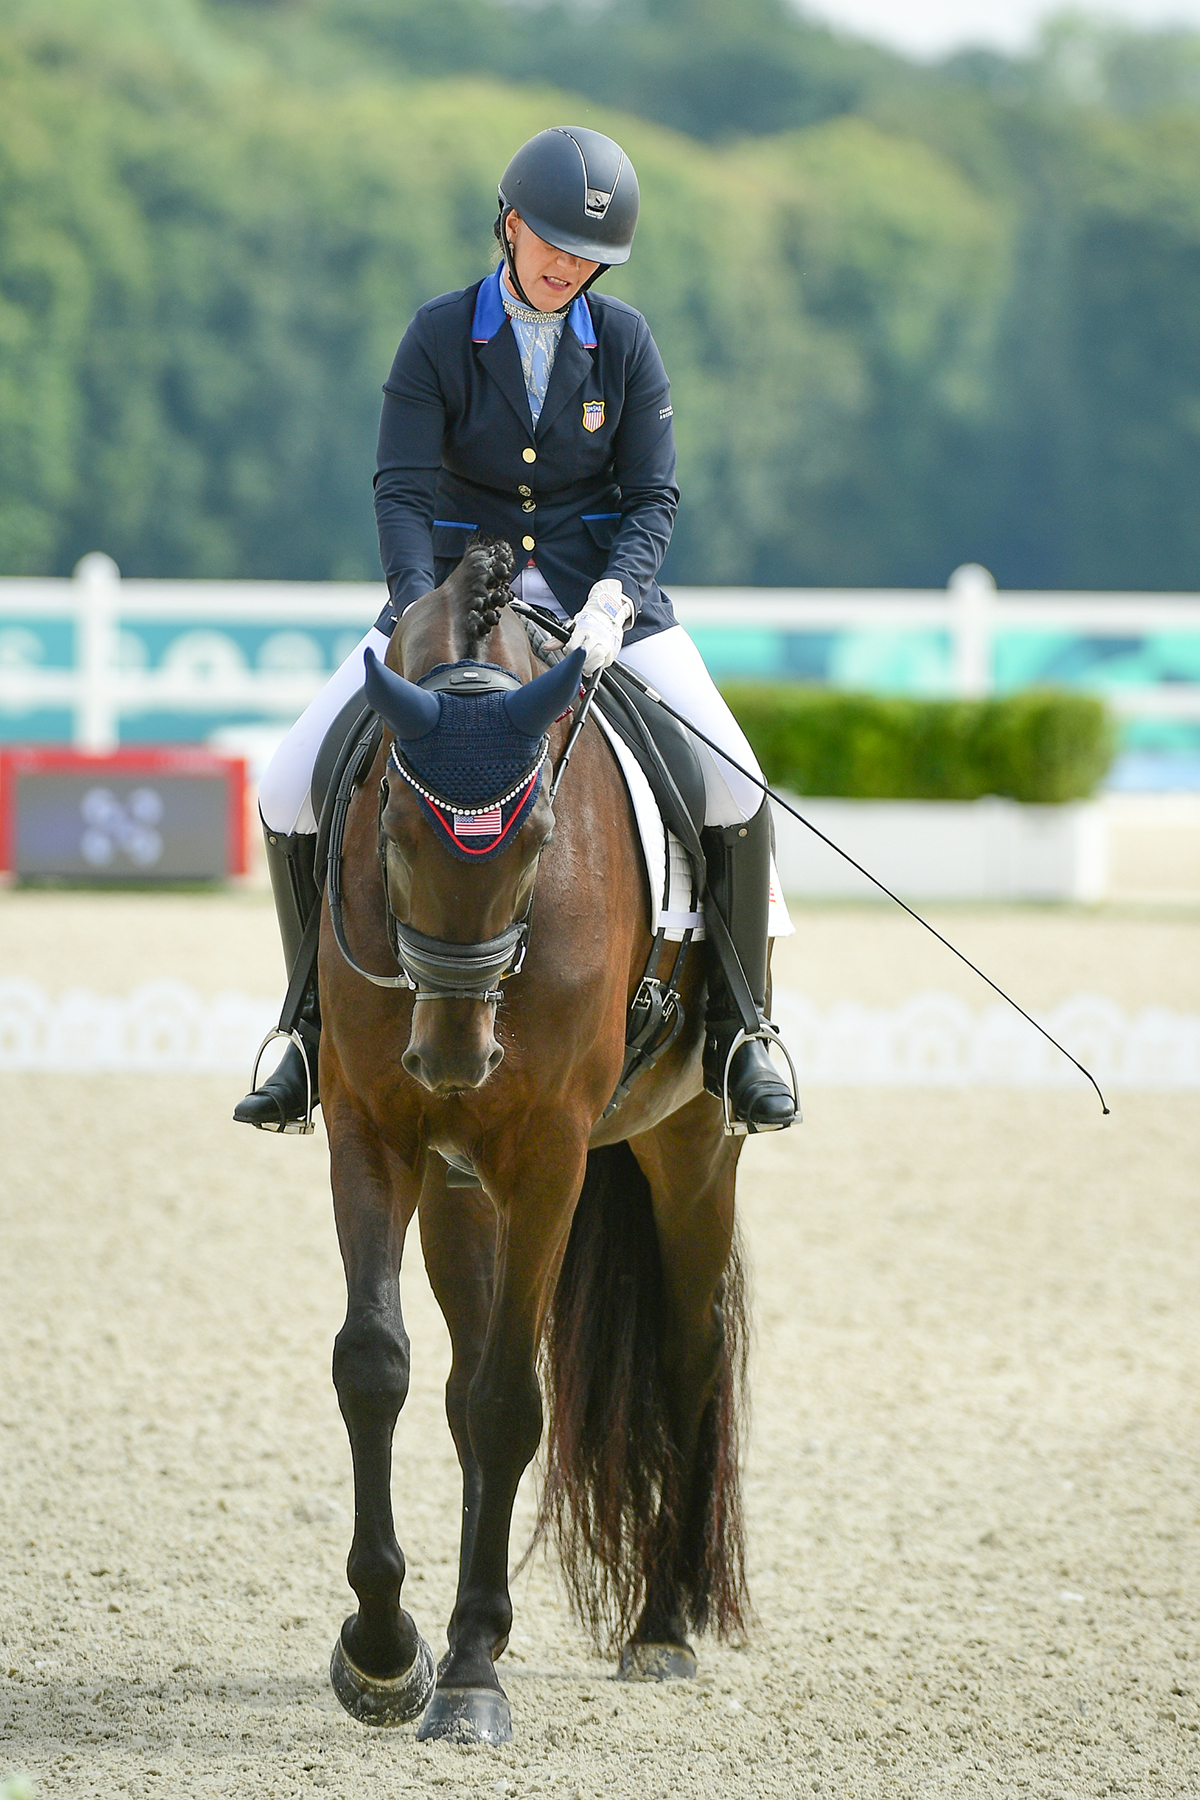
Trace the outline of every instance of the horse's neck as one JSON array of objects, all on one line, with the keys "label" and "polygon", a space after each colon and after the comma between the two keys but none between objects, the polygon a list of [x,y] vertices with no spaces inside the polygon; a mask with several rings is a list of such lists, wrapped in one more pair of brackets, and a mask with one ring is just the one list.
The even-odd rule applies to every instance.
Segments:
[{"label": "horse's neck", "polygon": [[421,600],[405,612],[397,628],[396,667],[409,681],[417,681],[437,665],[470,660],[493,663],[510,671],[525,682],[536,672],[524,626],[507,610],[496,627],[481,640],[467,622],[467,608],[443,604],[431,605]]}]

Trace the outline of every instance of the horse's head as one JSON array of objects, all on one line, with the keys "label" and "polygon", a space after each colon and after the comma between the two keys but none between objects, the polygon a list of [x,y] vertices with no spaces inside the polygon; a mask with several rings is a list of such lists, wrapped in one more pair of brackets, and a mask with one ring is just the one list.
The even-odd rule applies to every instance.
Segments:
[{"label": "horse's head", "polygon": [[366,651],[366,697],[393,733],[380,808],[380,847],[393,949],[417,991],[404,1069],[431,1092],[444,1095],[479,1088],[504,1058],[494,1028],[500,980],[520,968],[540,853],[554,823],[548,792],[549,728],[568,707],[578,688],[583,651],[523,684],[511,669],[467,659],[440,663],[412,683]]}]

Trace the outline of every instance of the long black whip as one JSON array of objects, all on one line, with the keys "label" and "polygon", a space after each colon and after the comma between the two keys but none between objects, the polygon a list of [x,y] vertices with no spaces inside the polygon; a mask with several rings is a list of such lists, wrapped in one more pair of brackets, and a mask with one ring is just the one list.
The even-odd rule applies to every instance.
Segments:
[{"label": "long black whip", "polygon": [[[1111,1114],[1096,1078],[1056,1038],[928,921],[775,791],[761,778],[745,768],[677,710],[624,662],[619,667],[620,679],[627,680],[773,801],[840,856],[940,942],[1030,1024],[1088,1080],[1099,1098],[1104,1117]],[[516,610],[530,613],[538,624],[552,628],[556,635],[568,636],[557,621],[517,601]]]}]

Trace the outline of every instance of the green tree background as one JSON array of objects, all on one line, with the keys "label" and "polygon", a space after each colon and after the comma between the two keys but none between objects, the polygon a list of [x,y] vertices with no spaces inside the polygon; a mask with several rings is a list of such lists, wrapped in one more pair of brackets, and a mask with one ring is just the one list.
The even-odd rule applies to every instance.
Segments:
[{"label": "green tree background", "polygon": [[983,560],[1006,586],[1196,588],[1200,566],[1200,39],[1062,20],[1024,62],[975,52],[927,70],[810,25],[777,0],[0,0],[0,572],[64,573],[85,549],[105,548],[129,574],[365,578],[378,572],[370,492],[379,387],[407,318],[425,298],[476,278],[491,265],[495,178],[515,146],[545,124],[576,119],[619,136],[638,166],[645,203],[634,261],[605,282],[647,313],[672,376],[684,498],[667,574],[683,582],[940,584],[960,561]]}]

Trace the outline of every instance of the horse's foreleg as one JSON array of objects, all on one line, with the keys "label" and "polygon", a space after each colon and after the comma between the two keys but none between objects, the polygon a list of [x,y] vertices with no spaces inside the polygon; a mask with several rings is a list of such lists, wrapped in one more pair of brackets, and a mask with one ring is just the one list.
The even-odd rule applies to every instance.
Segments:
[{"label": "horse's foreleg", "polygon": [[[478,1508],[464,1533],[463,1567],[448,1634],[450,1648],[419,1736],[505,1743],[512,1736],[509,1706],[493,1665],[507,1644],[512,1621],[508,1560],[512,1510],[520,1478],[536,1451],[542,1430],[542,1405],[536,1365],[539,1338],[548,1288],[561,1257],[572,1201],[583,1179],[584,1154],[582,1143],[572,1156],[556,1158],[549,1145],[543,1144],[537,1172],[511,1182],[518,1197],[500,1215],[496,1241],[495,1284],[487,1332],[466,1395],[466,1424],[471,1456],[478,1471]],[[545,1170],[554,1170],[558,1178],[547,1182]]]},{"label": "horse's foreleg", "polygon": [[465,1580],[480,1512],[482,1473],[471,1439],[468,1421],[468,1395],[483,1353],[492,1303],[496,1256],[497,1216],[491,1201],[479,1189],[434,1188],[426,1193],[420,1209],[421,1242],[429,1280],[451,1335],[452,1363],[446,1386],[446,1412],[463,1476],[463,1495],[459,1585]]},{"label": "horse's foreleg", "polygon": [[331,1662],[331,1680],[344,1707],[365,1723],[396,1725],[421,1714],[433,1684],[432,1655],[399,1600],[406,1567],[393,1524],[390,1489],[393,1432],[409,1386],[409,1344],[401,1313],[398,1281],[404,1235],[418,1198],[415,1177],[362,1128],[330,1109],[331,1170],[336,1221],[347,1281],[347,1317],[333,1344],[333,1379],[350,1440],[355,1490],[354,1532],[346,1576],[359,1601],[358,1611],[343,1626]]}]

